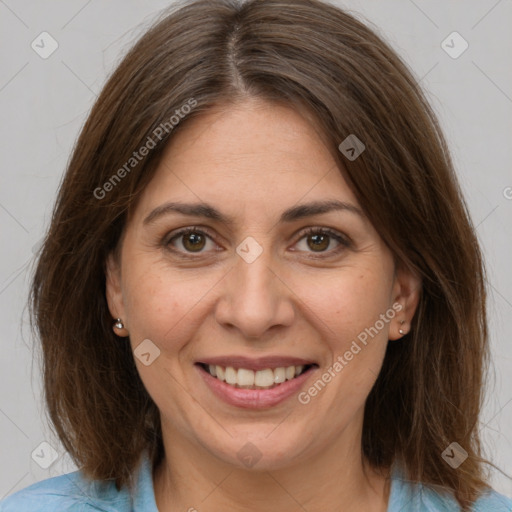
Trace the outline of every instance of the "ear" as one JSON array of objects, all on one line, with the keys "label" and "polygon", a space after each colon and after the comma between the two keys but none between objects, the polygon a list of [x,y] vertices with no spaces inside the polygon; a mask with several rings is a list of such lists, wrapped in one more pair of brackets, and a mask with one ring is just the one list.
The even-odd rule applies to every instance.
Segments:
[{"label": "ear", "polygon": [[128,336],[127,325],[127,321],[123,299],[121,283],[121,272],[120,265],[114,252],[111,252],[108,256],[105,262],[106,288],[106,297],[110,313],[114,320],[120,318],[125,325],[125,329],[116,329],[116,333],[122,336]]},{"label": "ear", "polygon": [[389,335],[389,340],[396,340],[401,338],[410,332],[412,320],[418,306],[421,293],[422,282],[420,276],[410,269],[402,265],[398,265],[395,272],[395,276],[393,288],[393,308],[397,312],[390,326]]}]

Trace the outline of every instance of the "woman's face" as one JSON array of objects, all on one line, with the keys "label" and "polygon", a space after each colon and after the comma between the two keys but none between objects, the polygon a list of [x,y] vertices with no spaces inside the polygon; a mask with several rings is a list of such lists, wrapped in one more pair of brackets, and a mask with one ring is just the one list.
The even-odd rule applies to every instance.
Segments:
[{"label": "woman's face", "polygon": [[[210,459],[245,467],[276,469],[322,454],[359,450],[364,404],[380,370],[388,340],[400,338],[399,328],[407,330],[417,302],[416,282],[412,276],[396,269],[392,255],[365,216],[330,154],[311,125],[294,110],[252,100],[196,118],[176,134],[126,226],[119,261],[109,258],[107,292],[112,317],[120,317],[128,329],[137,367],[145,386],[160,410],[164,437],[195,450],[206,461]],[[327,201],[339,203],[337,208],[318,208]]]}]

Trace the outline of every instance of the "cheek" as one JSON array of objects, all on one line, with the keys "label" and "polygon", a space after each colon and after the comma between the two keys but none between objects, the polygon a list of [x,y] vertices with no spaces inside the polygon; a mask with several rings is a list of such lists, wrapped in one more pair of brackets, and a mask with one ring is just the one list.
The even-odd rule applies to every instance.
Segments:
[{"label": "cheek", "polygon": [[170,268],[160,262],[143,265],[141,261],[140,267],[134,268],[126,282],[125,301],[130,328],[130,334],[134,342],[147,338],[151,339],[163,350],[171,350],[186,342],[187,337],[198,327],[200,314],[203,304],[207,302],[208,292],[213,290],[219,279],[213,272],[207,275],[196,275]]},{"label": "cheek", "polygon": [[138,345],[144,340],[148,339],[158,347],[159,352],[153,363],[147,366],[135,358],[139,374],[146,388],[160,410],[170,411],[176,417],[181,417],[174,400],[183,390],[178,382],[183,380],[179,363],[181,357],[186,351],[187,344],[193,337],[199,323],[199,314],[207,283],[203,282],[199,279],[185,278],[176,271],[164,268],[159,263],[151,264],[132,268],[125,289],[130,331],[130,341],[135,354]]},{"label": "cheek", "polygon": [[[335,410],[344,412],[340,416],[340,422],[361,407],[370,391],[381,369],[388,341],[389,326],[395,312],[390,307],[392,280],[377,265],[376,272],[369,268],[364,271],[340,273],[329,281],[329,286],[315,288],[315,292],[311,297],[310,307],[317,319],[314,324],[325,342],[324,370],[330,371],[322,380],[328,383],[323,403],[337,404]],[[316,388],[307,391],[312,397],[317,393]]]},{"label": "cheek", "polygon": [[[297,294],[310,312],[309,317],[315,318],[318,328],[332,344],[339,345],[340,350],[348,342],[367,328],[374,325],[381,315],[389,309],[392,286],[391,278],[378,265],[376,268],[354,269],[343,269],[329,275],[322,279],[315,279],[312,287],[307,278],[302,278],[302,283]],[[388,322],[386,324],[383,335],[387,335]]]}]

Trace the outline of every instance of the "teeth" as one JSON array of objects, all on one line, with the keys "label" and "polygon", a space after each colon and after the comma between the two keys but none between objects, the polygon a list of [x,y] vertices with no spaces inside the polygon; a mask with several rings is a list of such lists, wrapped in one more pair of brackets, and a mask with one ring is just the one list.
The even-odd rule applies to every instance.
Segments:
[{"label": "teeth", "polygon": [[282,367],[278,368],[276,368],[273,373],[274,373],[274,382],[276,383],[280,383],[285,382],[286,378],[286,369]]},{"label": "teeth", "polygon": [[231,384],[237,384],[237,371],[232,367],[227,367],[225,373],[225,379],[226,383]]},{"label": "teeth", "polygon": [[237,375],[237,384],[241,386],[253,386],[255,382],[255,374],[253,371],[246,369],[242,368],[238,370]]},{"label": "teeth", "polygon": [[296,366],[280,367],[273,369],[267,369],[255,371],[243,368],[237,369],[230,367],[224,367],[216,365],[208,365],[208,370],[210,374],[218,379],[236,387],[249,388],[262,388],[266,389],[282,383],[295,377],[300,375],[304,369],[303,365]]},{"label": "teeth", "polygon": [[296,367],[294,366],[289,366],[288,368],[287,366],[285,373],[287,381],[288,380],[292,379],[295,375]]},{"label": "teeth", "polygon": [[273,370],[269,369],[261,370],[255,372],[255,385],[261,387],[268,387],[274,385],[274,374]]}]

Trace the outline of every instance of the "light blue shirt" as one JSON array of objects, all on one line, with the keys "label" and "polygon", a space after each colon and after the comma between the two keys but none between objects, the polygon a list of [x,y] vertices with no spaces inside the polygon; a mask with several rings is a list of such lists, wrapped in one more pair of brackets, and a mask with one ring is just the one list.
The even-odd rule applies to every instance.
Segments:
[{"label": "light blue shirt", "polygon": [[[141,465],[136,476],[136,486],[132,496],[125,487],[118,492],[113,482],[92,481],[84,478],[80,471],[51,478],[34,484],[0,501],[0,512],[154,512],[158,512],[154,495],[151,465],[147,457],[143,457]],[[402,478],[399,470],[395,467],[392,472],[392,477],[388,512],[457,512],[461,509],[451,495],[443,495],[424,485],[412,484]],[[494,491],[489,491],[480,497],[473,507],[473,512],[512,512],[512,500]],[[198,502],[191,505],[189,510],[202,510],[199,496]]]}]

